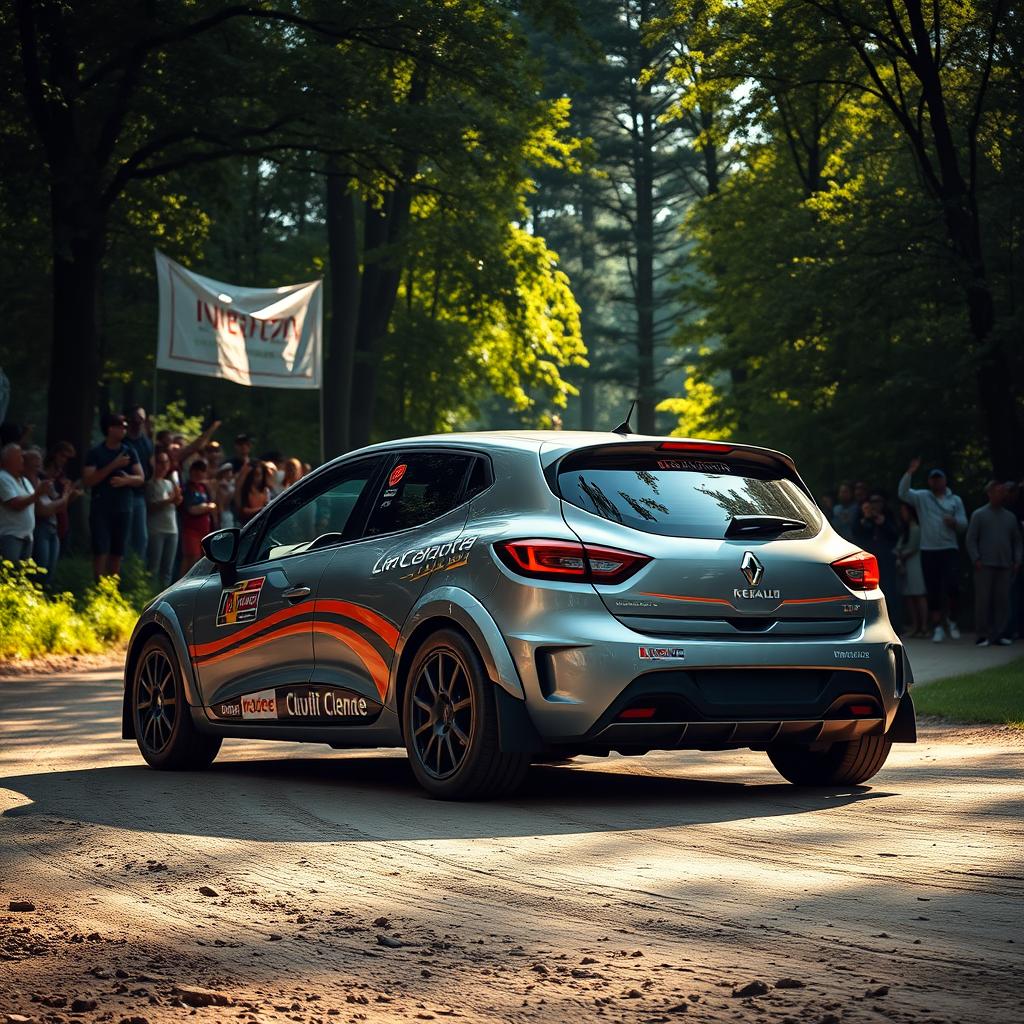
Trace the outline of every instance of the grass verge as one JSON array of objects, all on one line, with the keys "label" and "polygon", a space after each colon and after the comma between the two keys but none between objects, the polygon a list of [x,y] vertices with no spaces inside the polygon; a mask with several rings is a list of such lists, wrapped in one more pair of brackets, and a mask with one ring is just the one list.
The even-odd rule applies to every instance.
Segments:
[{"label": "grass verge", "polygon": [[85,588],[77,595],[67,591],[48,593],[42,585],[43,572],[30,562],[18,565],[3,560],[0,564],[0,663],[36,658],[44,655],[93,654],[124,642],[130,634],[141,606],[152,591],[143,581],[134,584],[127,594],[123,591],[125,582],[110,577]]},{"label": "grass verge", "polygon": [[932,715],[961,722],[994,723],[1024,729],[1024,657],[1007,664],[941,680],[916,688],[913,695],[916,709],[919,714]]}]

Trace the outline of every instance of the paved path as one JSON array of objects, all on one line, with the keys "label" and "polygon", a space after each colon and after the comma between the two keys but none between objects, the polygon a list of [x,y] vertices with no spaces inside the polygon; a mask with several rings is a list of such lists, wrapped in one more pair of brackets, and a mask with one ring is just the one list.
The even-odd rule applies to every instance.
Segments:
[{"label": "paved path", "polygon": [[914,675],[915,683],[919,684],[1006,664],[1016,659],[1024,657],[1024,642],[1019,641],[1012,646],[1002,647],[975,648],[973,635],[965,635],[958,641],[947,640],[937,644],[927,639],[913,639],[905,641]]},{"label": "paved path", "polygon": [[[571,765],[537,767],[516,799],[490,804],[443,804],[424,797],[398,751],[331,752],[322,746],[230,741],[206,773],[160,773],[144,766],[133,744],[119,740],[120,683],[114,671],[83,672],[0,683],[0,1014],[21,1013],[37,1024],[117,1022],[279,1024],[376,1024],[453,1018],[463,1023],[774,1024],[999,1024],[1020,1019],[1024,888],[1020,793],[1024,744],[1007,730],[924,729],[919,745],[894,747],[889,763],[869,786],[820,791],[791,788],[759,753],[657,753],[644,758],[582,758]],[[216,989],[236,1005],[182,1008],[211,997],[179,989]],[[9,901],[29,901],[34,911],[7,912]]]}]

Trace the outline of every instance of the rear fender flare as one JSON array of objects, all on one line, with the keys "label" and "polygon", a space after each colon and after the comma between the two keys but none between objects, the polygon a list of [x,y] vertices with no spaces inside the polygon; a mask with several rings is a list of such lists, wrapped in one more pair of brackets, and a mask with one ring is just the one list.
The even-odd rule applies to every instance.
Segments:
[{"label": "rear fender flare", "polygon": [[512,697],[525,702],[525,692],[510,652],[496,623],[481,602],[466,591],[455,587],[443,587],[431,591],[415,605],[404,625],[392,664],[389,691],[393,693],[397,692],[397,675],[405,644],[421,624],[431,618],[447,618],[458,624],[472,639],[483,660],[488,676]]}]

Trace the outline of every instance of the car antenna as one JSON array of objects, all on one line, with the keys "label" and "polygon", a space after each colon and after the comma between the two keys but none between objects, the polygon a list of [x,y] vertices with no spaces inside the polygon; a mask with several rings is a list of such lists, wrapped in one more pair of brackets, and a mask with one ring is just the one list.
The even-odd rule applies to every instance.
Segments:
[{"label": "car antenna", "polygon": [[625,436],[634,432],[631,426],[630,421],[636,403],[636,399],[632,399],[629,410],[623,422],[614,428],[612,432]]}]

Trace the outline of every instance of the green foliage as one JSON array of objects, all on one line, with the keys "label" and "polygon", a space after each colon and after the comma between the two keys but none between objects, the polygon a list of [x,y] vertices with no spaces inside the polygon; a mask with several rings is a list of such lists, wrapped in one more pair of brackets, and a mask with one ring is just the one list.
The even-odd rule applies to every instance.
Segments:
[{"label": "green foliage", "polygon": [[1024,729],[1024,689],[1020,684],[1024,674],[1024,659],[1018,659],[1007,664],[945,679],[917,687],[914,692],[914,701],[918,713],[961,722],[997,723]]},{"label": "green foliage", "polygon": [[169,401],[151,415],[154,434],[164,430],[169,431],[173,434],[181,434],[189,441],[203,433],[203,417],[199,415],[191,415],[187,412],[185,401],[179,398]]},{"label": "green foliage", "polygon": [[19,565],[5,560],[0,565],[0,660],[31,658],[46,654],[95,653],[128,639],[139,611],[119,592],[117,579],[107,577],[84,592],[77,601],[71,593],[64,592],[53,595],[45,593],[39,581],[42,572],[31,562]]}]

